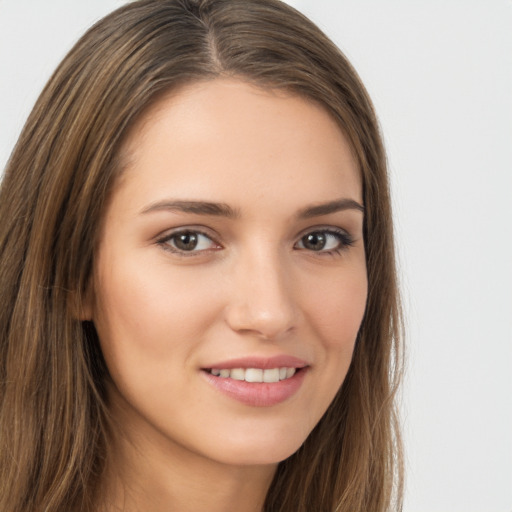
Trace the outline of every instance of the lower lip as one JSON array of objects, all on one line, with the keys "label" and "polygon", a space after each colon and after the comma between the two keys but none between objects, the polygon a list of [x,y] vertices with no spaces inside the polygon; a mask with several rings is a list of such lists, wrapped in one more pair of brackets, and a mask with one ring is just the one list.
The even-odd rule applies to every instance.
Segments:
[{"label": "lower lip", "polygon": [[246,405],[257,407],[267,407],[279,404],[290,398],[297,393],[303,382],[307,368],[302,368],[290,378],[274,383],[254,383],[228,378],[217,377],[203,370],[202,373],[210,384],[211,384],[218,390],[229,397],[234,399]]}]

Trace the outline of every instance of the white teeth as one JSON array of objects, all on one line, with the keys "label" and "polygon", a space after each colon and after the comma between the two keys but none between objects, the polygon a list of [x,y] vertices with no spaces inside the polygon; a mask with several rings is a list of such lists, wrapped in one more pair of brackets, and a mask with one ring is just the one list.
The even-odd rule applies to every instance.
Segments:
[{"label": "white teeth", "polygon": [[241,368],[235,368],[230,371],[230,377],[235,380],[245,380],[245,370]]},{"label": "white teeth", "polygon": [[280,372],[279,368],[274,368],[276,369],[266,369],[262,372],[263,374],[263,382],[271,383],[280,381],[279,380],[279,376]]},{"label": "white teeth", "polygon": [[263,380],[263,369],[250,368],[245,370],[245,380],[248,382],[262,382]]},{"label": "white teeth", "polygon": [[280,367],[282,368],[265,369],[265,370],[258,368],[250,368],[244,369],[242,368],[226,369],[211,368],[210,372],[211,374],[222,378],[227,378],[254,383],[259,383],[263,382],[268,383],[273,383],[290,378],[296,373],[296,368],[290,367]]},{"label": "white teeth", "polygon": [[286,373],[286,378],[290,378],[291,377],[296,373],[296,369],[294,368],[287,368]]}]

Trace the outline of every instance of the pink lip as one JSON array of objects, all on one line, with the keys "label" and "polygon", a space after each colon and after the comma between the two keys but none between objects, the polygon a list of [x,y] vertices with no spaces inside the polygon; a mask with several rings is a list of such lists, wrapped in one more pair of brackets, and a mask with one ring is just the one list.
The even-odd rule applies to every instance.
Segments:
[{"label": "pink lip", "polygon": [[210,369],[256,368],[267,369],[287,367],[292,368],[297,368],[295,375],[290,378],[273,383],[251,383],[233,379],[214,376],[205,369],[200,372],[214,388],[227,396],[249,406],[258,407],[270,407],[283,402],[297,393],[303,382],[309,366],[305,361],[291,356],[282,355],[268,358],[256,357],[249,357],[220,362],[208,367]]},{"label": "pink lip", "polygon": [[269,357],[251,356],[242,358],[232,359],[227,361],[217,362],[204,368],[213,369],[211,368],[222,369],[247,368],[252,368],[269,369],[286,367],[303,368],[309,365],[307,362],[294,356],[282,355]]}]

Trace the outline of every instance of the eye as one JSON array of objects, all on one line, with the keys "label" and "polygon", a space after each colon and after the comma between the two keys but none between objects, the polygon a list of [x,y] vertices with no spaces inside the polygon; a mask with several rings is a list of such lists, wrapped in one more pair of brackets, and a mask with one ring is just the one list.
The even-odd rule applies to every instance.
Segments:
[{"label": "eye", "polygon": [[207,235],[198,231],[190,230],[183,230],[166,236],[157,242],[167,250],[178,253],[195,253],[212,249],[216,249],[220,246]]},{"label": "eye", "polygon": [[296,248],[315,252],[328,253],[338,253],[342,250],[347,248],[353,244],[353,239],[349,234],[341,230],[327,229],[310,231],[300,238],[296,245]]}]

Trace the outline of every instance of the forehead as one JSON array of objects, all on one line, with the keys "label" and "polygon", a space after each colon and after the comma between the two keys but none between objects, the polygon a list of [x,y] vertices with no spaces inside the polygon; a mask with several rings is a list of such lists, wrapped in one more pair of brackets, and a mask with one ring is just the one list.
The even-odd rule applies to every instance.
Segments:
[{"label": "forehead", "polygon": [[293,195],[300,201],[307,201],[309,195],[320,201],[348,194],[361,201],[361,181],[356,162],[346,138],[339,126],[325,109],[313,101],[282,91],[263,89],[239,80],[216,79],[188,85],[161,98],[141,117],[131,130],[122,151],[125,163],[124,178],[120,184],[129,183],[142,196],[147,192],[148,197],[155,194],[155,183],[160,184],[162,194],[194,197],[198,195],[214,195],[216,200],[242,200],[244,195],[281,198]]}]

